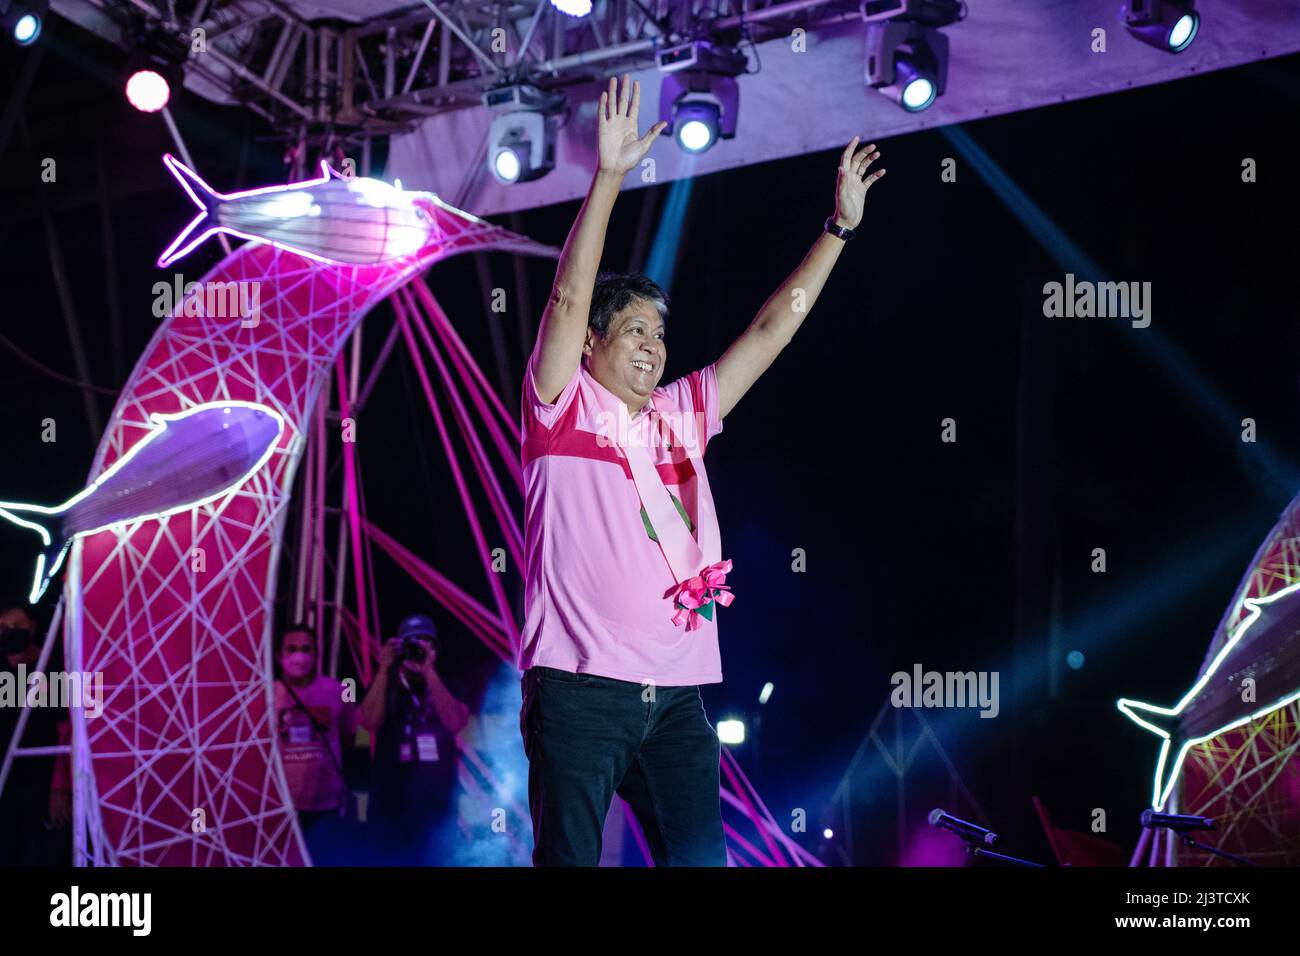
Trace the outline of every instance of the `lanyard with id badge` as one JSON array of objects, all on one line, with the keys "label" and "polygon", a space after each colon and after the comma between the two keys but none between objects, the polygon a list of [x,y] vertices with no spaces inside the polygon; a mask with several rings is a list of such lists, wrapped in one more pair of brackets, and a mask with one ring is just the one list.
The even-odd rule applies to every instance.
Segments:
[{"label": "lanyard with id badge", "polygon": [[[440,761],[440,755],[436,736],[431,729],[421,728],[412,736],[412,724],[408,721],[404,727],[403,737],[399,747],[398,758],[400,763],[418,762],[423,763]],[[421,713],[423,709],[422,702],[407,682],[404,673],[399,677],[404,688],[410,695],[412,704],[417,714]]]},{"label": "lanyard with id badge", "polygon": [[288,745],[297,747],[310,746],[313,742],[314,731],[311,722],[308,720],[300,723],[291,723],[287,728]]}]

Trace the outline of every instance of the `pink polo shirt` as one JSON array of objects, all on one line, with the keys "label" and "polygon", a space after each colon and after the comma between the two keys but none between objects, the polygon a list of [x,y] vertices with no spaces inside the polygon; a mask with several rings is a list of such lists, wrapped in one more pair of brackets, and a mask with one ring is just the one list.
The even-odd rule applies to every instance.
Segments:
[{"label": "pink polo shirt", "polygon": [[[525,618],[518,664],[521,670],[536,665],[665,687],[721,682],[722,678],[717,632],[718,609],[693,632],[672,623],[673,602],[667,595],[677,584],[657,542],[649,536],[631,470],[621,450],[601,433],[603,422],[618,436],[617,398],[591,375],[584,359],[553,405],[542,402],[535,388],[536,351],[528,362],[523,391],[523,465],[526,529]],[[697,479],[683,442],[700,442],[696,457],[701,457],[709,439],[722,430],[715,367],[711,365],[655,390],[652,401],[631,421],[627,440],[645,442],[657,471],[698,530],[700,522],[718,523],[713,500]]]}]

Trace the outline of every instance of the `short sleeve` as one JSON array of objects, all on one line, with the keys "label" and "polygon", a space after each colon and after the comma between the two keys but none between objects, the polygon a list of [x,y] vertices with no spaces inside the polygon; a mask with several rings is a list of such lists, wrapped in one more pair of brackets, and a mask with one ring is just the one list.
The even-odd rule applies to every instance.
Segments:
[{"label": "short sleeve", "polygon": [[706,438],[710,439],[723,430],[723,422],[720,415],[720,400],[715,362],[696,373],[698,377],[703,400],[701,404],[707,426]]},{"label": "short sleeve", "polygon": [[702,453],[711,439],[723,430],[723,423],[719,413],[720,406],[715,363],[676,380],[663,388],[667,398],[678,409],[687,416],[682,422],[682,440],[688,442],[702,430],[704,437]]},{"label": "short sleeve", "polygon": [[523,386],[523,410],[526,422],[531,418],[547,428],[551,427],[573,400],[581,373],[581,360],[567,384],[553,403],[543,402],[537,391],[535,373],[539,357],[538,349],[534,349],[527,364]]}]

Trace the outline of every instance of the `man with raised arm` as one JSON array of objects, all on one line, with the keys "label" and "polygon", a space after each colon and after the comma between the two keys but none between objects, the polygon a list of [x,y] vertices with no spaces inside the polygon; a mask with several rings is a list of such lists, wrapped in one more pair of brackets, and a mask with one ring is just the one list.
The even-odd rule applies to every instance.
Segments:
[{"label": "man with raised arm", "polygon": [[708,441],[722,430],[722,421],[787,344],[811,309],[841,252],[861,220],[866,190],[885,170],[867,173],[879,153],[853,139],[840,156],[835,210],[805,258],[717,362],[664,386],[666,293],[644,275],[599,273],[608,220],[624,176],[640,162],[667,123],[638,134],[640,87],[625,74],[620,83],[612,76],[598,106],[599,167],[566,243],[523,382],[522,426],[526,521],[525,621],[519,658],[523,695],[520,723],[528,760],[535,865],[597,865],[604,821],[616,791],[635,812],[656,865],[721,866],[727,864],[719,802],[719,740],[704,711],[699,685],[722,681],[717,633],[718,608],[731,603],[713,498],[702,459]]}]

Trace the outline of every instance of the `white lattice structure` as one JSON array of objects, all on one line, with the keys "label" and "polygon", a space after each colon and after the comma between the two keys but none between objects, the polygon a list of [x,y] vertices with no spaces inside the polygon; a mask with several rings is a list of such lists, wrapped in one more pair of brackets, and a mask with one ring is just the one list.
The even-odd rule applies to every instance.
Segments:
[{"label": "white lattice structure", "polygon": [[281,535],[295,471],[305,445],[305,427],[337,354],[357,323],[378,302],[446,255],[490,248],[551,253],[487,222],[443,209],[438,243],[410,256],[373,266],[325,264],[262,244],[247,244],[224,259],[201,283],[259,283],[261,308],[253,321],[205,314],[201,298],[163,320],[121,394],[90,474],[94,479],[153,428],[150,417],[220,400],[256,401],[283,415],[285,431],[266,465],[243,484],[216,500],[168,517],[143,519],[80,538],[71,551],[64,594],[68,668],[104,674],[104,712],[98,719],[73,710],[74,832],[76,862],[103,865],[292,865],[308,862],[275,746],[272,703],[270,619]]}]

